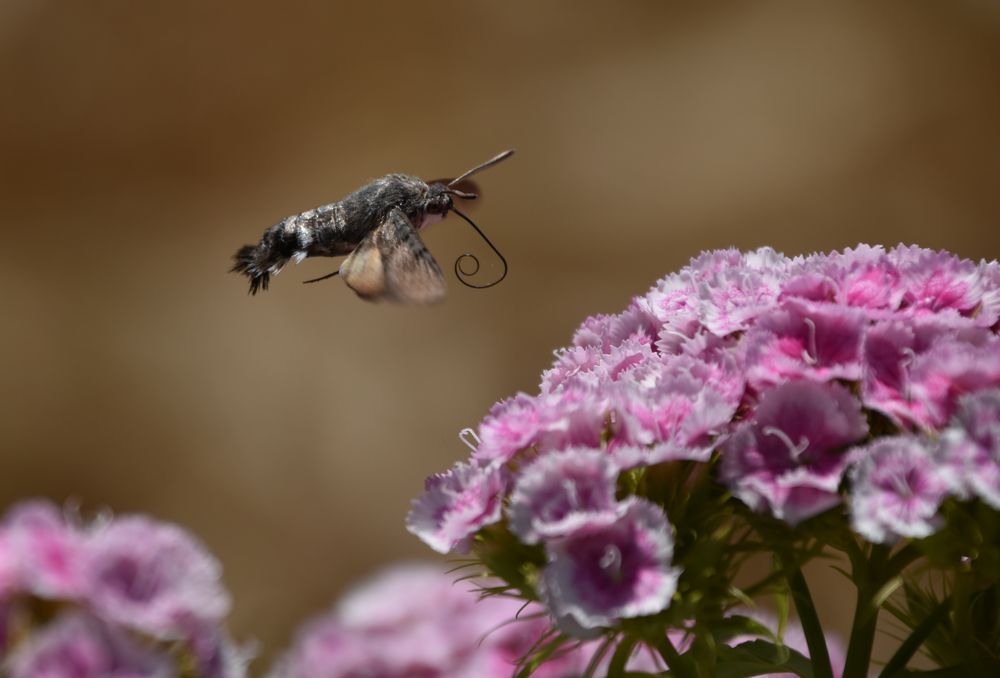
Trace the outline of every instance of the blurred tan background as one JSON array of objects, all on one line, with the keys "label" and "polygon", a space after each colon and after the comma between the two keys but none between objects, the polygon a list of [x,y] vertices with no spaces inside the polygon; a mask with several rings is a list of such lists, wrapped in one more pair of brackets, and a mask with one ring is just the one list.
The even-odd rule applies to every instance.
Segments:
[{"label": "blurred tan background", "polygon": [[[423,479],[468,454],[455,435],[478,422],[497,398],[536,387],[540,372],[586,314],[621,310],[628,300],[705,248],[773,246],[789,254],[869,243],[912,243],[995,259],[1000,245],[1000,2],[870,3],[461,2],[353,3],[57,2],[6,0],[0,6],[0,203],[3,263],[0,267],[0,504],[40,494],[179,521],[197,533],[222,560],[236,601],[233,625],[238,638],[258,637],[266,658],[286,642],[296,623],[325,607],[350,582],[393,559],[432,555],[403,528],[403,518]],[[509,279],[487,292],[465,289],[449,273],[454,258],[467,249],[489,255],[468,227],[455,217],[426,231],[425,240],[448,273],[451,297],[439,308],[402,308],[361,303],[338,279],[303,287],[298,281],[332,271],[338,263],[310,260],[286,270],[263,296],[247,297],[245,280],[226,273],[233,251],[285,216],[335,200],[375,176],[398,170],[429,178],[452,176],[512,145],[516,157],[480,177],[486,195],[476,219],[510,260]],[[827,614],[843,624],[850,606]]]}]

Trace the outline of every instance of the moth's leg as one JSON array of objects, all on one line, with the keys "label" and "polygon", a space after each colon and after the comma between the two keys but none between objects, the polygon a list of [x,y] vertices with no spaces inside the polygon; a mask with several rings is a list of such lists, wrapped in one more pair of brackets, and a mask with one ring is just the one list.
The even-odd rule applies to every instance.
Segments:
[{"label": "moth's leg", "polygon": [[341,271],[337,270],[323,276],[303,281],[303,284],[313,283],[328,279],[338,275]]}]

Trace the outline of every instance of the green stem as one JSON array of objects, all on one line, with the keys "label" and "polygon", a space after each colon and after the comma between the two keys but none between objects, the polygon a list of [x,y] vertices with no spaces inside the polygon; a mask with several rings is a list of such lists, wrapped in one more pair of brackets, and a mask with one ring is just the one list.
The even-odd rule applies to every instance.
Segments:
[{"label": "green stem", "polygon": [[809,588],[801,568],[786,577],[791,591],[806,640],[815,678],[833,678],[833,673],[824,633],[813,602]]},{"label": "green stem", "polygon": [[903,670],[927,638],[948,614],[951,604],[950,596],[938,603],[905,640],[887,663],[880,674],[880,678],[888,678],[897,672]]},{"label": "green stem", "polygon": [[902,548],[889,558],[885,570],[885,579],[888,580],[898,575],[908,566],[923,555],[913,542],[909,542]]},{"label": "green stem", "polygon": [[613,655],[607,670],[607,678],[614,678],[624,675],[626,670],[628,660],[631,656],[632,652],[637,640],[630,636],[626,636],[620,642]]},{"label": "green stem", "polygon": [[876,544],[867,559],[852,559],[852,576],[857,588],[856,603],[843,674],[843,678],[865,678],[868,674],[878,619],[879,607],[874,604],[874,597],[887,580],[885,573],[890,548]]},{"label": "green stem", "polygon": [[666,633],[653,639],[652,646],[658,651],[665,662],[672,675],[678,678],[697,678],[698,675],[697,668],[691,665],[688,660],[680,655],[669,639]]}]

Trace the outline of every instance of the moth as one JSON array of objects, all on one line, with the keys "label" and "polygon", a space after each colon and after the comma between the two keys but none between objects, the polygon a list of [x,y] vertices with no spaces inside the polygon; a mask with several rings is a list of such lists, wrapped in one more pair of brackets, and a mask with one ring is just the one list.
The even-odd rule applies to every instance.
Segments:
[{"label": "moth", "polygon": [[[454,212],[471,225],[500,259],[503,269],[499,279],[487,284],[474,284],[465,279],[479,272],[479,260],[472,254],[464,254],[455,260],[454,273],[463,284],[477,288],[492,287],[507,275],[507,261],[473,221],[455,206],[455,199],[470,200],[478,198],[478,187],[468,178],[507,159],[515,151],[507,150],[455,178],[427,182],[406,174],[390,174],[366,184],[341,200],[284,219],[266,230],[258,243],[240,248],[234,256],[235,264],[231,270],[249,277],[251,295],[268,288],[270,276],[279,273],[289,260],[299,262],[308,257],[327,257],[347,255],[338,271],[305,282],[315,282],[339,275],[360,298],[372,301],[386,300],[403,303],[423,304],[437,302],[445,296],[446,284],[441,269],[420,238],[419,231]],[[468,270],[464,265],[467,261],[474,267]]]}]

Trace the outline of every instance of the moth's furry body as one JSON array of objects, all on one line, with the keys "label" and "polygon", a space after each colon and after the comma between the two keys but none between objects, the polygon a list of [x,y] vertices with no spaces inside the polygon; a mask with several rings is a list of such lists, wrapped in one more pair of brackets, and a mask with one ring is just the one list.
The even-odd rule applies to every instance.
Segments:
[{"label": "moth's furry body", "polygon": [[268,287],[270,275],[278,273],[289,260],[301,261],[307,257],[326,257],[346,255],[354,251],[366,237],[384,222],[393,208],[398,207],[406,216],[416,231],[444,217],[442,208],[451,206],[451,197],[444,193],[444,186],[440,184],[429,185],[417,177],[400,174],[390,174],[373,181],[338,201],[284,219],[265,231],[258,245],[246,245],[236,253],[234,270],[246,274],[250,279],[251,294]]},{"label": "moth's furry body", "polygon": [[[291,260],[298,262],[308,257],[327,257],[347,255],[338,273],[360,297],[370,300],[386,299],[407,303],[430,303],[444,297],[445,285],[441,270],[420,239],[418,231],[431,223],[441,220],[452,210],[468,221],[496,252],[495,247],[467,217],[455,208],[453,198],[473,199],[477,193],[460,190],[459,185],[476,186],[470,182],[462,183],[466,178],[509,157],[514,151],[507,151],[467,172],[457,179],[427,182],[406,174],[390,174],[366,184],[341,200],[286,218],[266,230],[257,245],[245,245],[234,256],[233,270],[249,277],[251,295],[268,288],[270,276],[276,274]],[[456,261],[456,274],[461,272]]]}]

